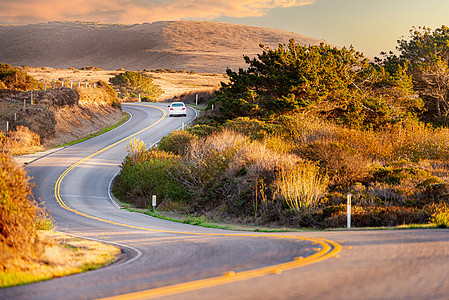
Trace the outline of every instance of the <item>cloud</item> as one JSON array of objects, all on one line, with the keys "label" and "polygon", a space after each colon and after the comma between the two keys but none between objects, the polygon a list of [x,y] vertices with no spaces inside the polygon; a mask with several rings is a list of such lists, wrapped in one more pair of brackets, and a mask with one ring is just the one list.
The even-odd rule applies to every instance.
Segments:
[{"label": "cloud", "polygon": [[15,24],[23,24],[53,21],[75,21],[75,20],[130,24],[168,20],[191,19],[211,19],[222,16],[237,17],[261,17],[276,8],[287,8],[313,4],[316,0],[229,0],[225,1],[203,0],[73,0],[69,1],[63,0],[0,0],[0,23]]}]

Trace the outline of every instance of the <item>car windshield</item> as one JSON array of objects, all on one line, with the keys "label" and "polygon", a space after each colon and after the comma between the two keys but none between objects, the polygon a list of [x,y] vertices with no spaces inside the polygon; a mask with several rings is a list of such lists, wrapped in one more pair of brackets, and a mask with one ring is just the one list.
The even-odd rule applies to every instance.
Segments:
[{"label": "car windshield", "polygon": [[174,103],[173,102],[172,107],[182,107],[185,105],[182,103]]}]

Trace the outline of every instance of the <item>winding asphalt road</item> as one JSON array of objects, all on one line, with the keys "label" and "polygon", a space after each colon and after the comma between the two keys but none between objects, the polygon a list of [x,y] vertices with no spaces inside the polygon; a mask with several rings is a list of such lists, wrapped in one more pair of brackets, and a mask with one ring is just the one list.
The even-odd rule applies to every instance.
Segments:
[{"label": "winding asphalt road", "polygon": [[272,234],[235,232],[174,223],[123,210],[114,204],[108,192],[111,181],[126,153],[126,145],[133,136],[140,138],[148,145],[156,144],[164,135],[195,118],[195,110],[189,109],[187,118],[168,118],[166,104],[129,104],[122,107],[133,116],[126,124],[101,136],[67,148],[35,161],[27,167],[36,185],[34,190],[35,198],[44,201],[56,222],[59,231],[112,243],[121,246],[123,252],[118,262],[102,269],[28,285],[0,290],[0,299],[91,299],[112,297],[116,299],[146,299],[156,297],[171,299],[422,299],[449,299],[449,230],[343,231],[287,233]]}]

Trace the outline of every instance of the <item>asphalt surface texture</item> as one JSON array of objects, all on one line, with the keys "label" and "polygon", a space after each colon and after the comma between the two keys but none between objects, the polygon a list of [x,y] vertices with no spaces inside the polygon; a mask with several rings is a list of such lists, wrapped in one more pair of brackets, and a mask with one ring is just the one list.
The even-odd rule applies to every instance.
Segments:
[{"label": "asphalt surface texture", "polygon": [[101,269],[42,282],[0,290],[0,299],[98,299],[112,297],[116,299],[148,299],[152,298],[177,299],[433,299],[449,299],[449,231],[444,229],[396,230],[366,230],[312,231],[281,233],[251,233],[207,228],[166,221],[121,209],[111,198],[109,190],[111,182],[126,154],[126,146],[132,137],[140,138],[149,146],[156,144],[163,136],[193,120],[197,113],[189,107],[187,117],[167,117],[167,104],[141,103],[122,105],[132,117],[126,123],[110,132],[86,141],[51,153],[26,165],[35,185],[34,198],[45,204],[56,222],[58,231],[121,246],[122,252],[116,263]]}]

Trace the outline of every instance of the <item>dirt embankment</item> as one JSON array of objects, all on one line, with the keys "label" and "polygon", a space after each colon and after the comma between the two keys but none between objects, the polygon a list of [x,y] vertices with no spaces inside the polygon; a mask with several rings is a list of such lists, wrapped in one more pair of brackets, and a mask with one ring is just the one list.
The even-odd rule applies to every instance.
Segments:
[{"label": "dirt embankment", "polygon": [[[8,121],[9,131],[9,149],[16,155],[52,147],[82,138],[111,125],[119,120],[122,115],[122,110],[115,105],[110,95],[104,88],[80,87],[75,89],[65,88],[37,92],[33,92],[33,99],[31,104],[31,93],[11,90],[0,90],[0,114],[1,118],[0,131],[6,132],[6,124]],[[27,127],[31,132],[25,131],[22,127]],[[27,134],[17,134],[22,131]],[[37,139],[33,134],[37,134]]]}]

